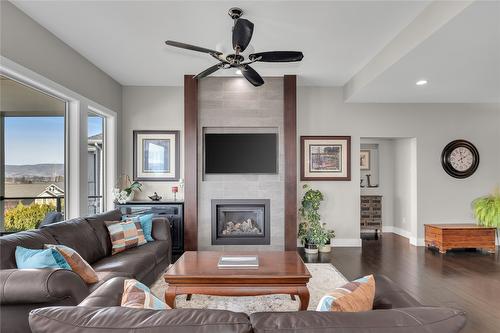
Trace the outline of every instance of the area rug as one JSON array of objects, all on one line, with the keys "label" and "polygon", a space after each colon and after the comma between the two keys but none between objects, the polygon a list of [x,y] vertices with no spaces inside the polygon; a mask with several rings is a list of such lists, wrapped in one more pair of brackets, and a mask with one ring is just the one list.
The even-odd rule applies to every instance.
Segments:
[{"label": "area rug", "polygon": [[[248,314],[256,312],[279,311],[297,311],[299,306],[299,299],[293,301],[289,295],[269,295],[263,296],[241,297],[210,296],[200,295],[193,295],[191,301],[186,301],[186,295],[179,295],[176,299],[176,308],[218,309],[229,310],[236,312],[243,312]],[[305,264],[312,276],[308,284],[308,288],[310,293],[310,300],[308,310],[314,310],[322,296],[335,288],[345,284],[347,280],[332,264]],[[151,286],[152,292],[158,297],[163,300],[165,290],[167,285],[162,277]]]}]

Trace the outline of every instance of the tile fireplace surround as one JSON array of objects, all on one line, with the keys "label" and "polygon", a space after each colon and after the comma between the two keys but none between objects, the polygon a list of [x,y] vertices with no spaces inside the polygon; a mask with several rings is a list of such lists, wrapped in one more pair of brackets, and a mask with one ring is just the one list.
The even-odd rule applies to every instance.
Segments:
[{"label": "tile fireplace surround", "polygon": [[[245,79],[240,77],[210,77],[199,81],[198,104],[198,250],[284,250],[284,172],[283,99],[283,78],[266,78],[263,86],[256,88],[247,83]],[[278,133],[278,174],[205,175],[203,171],[204,150],[203,139],[205,133]],[[240,200],[269,199],[269,204],[269,241],[264,244],[245,245],[241,242],[223,245],[212,245],[212,200],[226,200],[224,199]]]}]

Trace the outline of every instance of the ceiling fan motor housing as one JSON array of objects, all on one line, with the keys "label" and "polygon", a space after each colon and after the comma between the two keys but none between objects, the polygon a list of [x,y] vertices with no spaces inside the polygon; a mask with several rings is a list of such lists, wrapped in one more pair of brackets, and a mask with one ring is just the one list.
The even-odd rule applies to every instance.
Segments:
[{"label": "ceiling fan motor housing", "polygon": [[233,7],[229,9],[228,14],[232,19],[236,19],[240,18],[243,14],[243,10],[241,8],[235,7]]}]

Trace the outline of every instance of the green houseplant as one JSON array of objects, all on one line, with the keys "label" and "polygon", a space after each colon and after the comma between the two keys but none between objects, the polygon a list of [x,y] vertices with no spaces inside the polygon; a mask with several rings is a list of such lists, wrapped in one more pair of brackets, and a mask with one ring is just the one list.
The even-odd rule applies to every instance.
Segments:
[{"label": "green houseplant", "polygon": [[135,191],[142,191],[142,184],[137,181],[131,182],[129,175],[123,175],[119,177],[119,178],[113,190],[113,194],[117,202],[122,204],[133,200]]},{"label": "green houseplant", "polygon": [[493,227],[496,228],[497,236],[498,239],[498,228],[500,228],[500,189],[498,186],[493,193],[487,196],[481,197],[474,200],[472,204],[474,212],[474,215],[477,220],[478,224],[489,227]]},{"label": "green houseplant", "polygon": [[301,221],[299,225],[298,236],[305,248],[306,253],[318,253],[318,249],[324,247],[330,240],[334,235],[334,231],[325,229],[326,224],[321,224],[321,217],[319,213],[319,209],[324,197],[321,191],[312,189],[307,184],[303,185],[303,189],[307,190],[303,196],[299,210]]}]

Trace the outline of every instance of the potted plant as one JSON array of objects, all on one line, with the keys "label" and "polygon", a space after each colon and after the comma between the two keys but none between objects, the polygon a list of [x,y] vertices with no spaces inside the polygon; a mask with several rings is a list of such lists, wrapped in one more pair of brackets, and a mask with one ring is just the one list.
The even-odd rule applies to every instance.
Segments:
[{"label": "potted plant", "polygon": [[330,246],[331,239],[335,237],[335,233],[334,230],[330,230],[326,228],[326,223],[323,223],[322,226],[321,239],[321,243],[325,244],[318,248],[319,252],[326,253],[331,252],[331,244]]},{"label": "potted plant", "polygon": [[333,234],[333,231],[325,229],[325,224],[321,224],[321,217],[319,213],[320,204],[324,199],[322,191],[311,189],[307,184],[303,185],[303,189],[307,189],[302,199],[299,211],[302,220],[299,225],[298,236],[305,248],[305,252],[309,254],[317,254],[320,248],[324,248],[327,243],[329,243],[330,239]]},{"label": "potted plant", "polygon": [[498,228],[500,228],[500,189],[498,186],[493,193],[487,196],[481,197],[474,200],[472,204],[474,212],[474,215],[477,220],[478,224],[489,227],[493,227],[496,228],[497,237],[498,239]]},{"label": "potted plant", "polygon": [[115,199],[118,203],[123,204],[134,199],[134,195],[137,190],[142,191],[142,184],[137,181],[131,182],[129,175],[123,175],[119,177],[119,178],[113,190],[113,194]]}]

